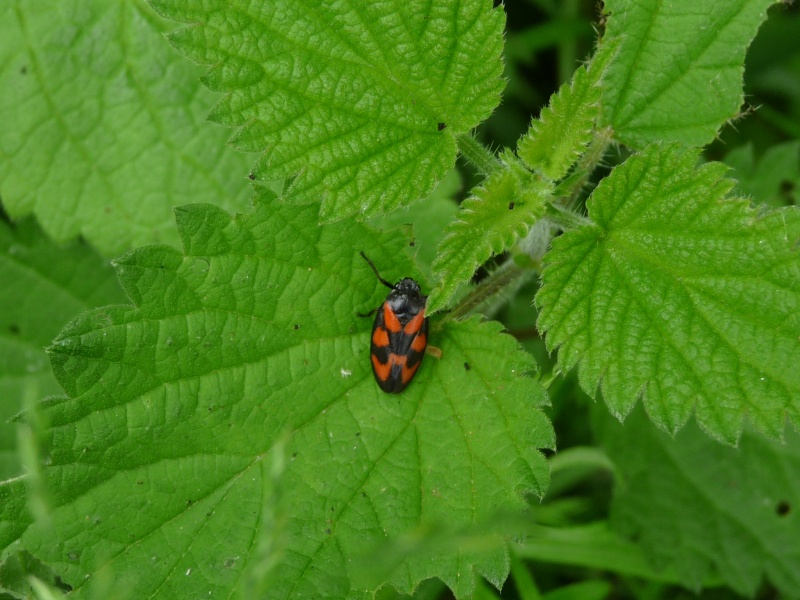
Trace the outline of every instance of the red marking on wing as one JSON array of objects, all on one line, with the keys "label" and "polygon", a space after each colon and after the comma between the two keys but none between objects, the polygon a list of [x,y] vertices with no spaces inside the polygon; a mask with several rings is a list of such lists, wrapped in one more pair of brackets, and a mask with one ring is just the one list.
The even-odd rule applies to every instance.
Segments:
[{"label": "red marking on wing", "polygon": [[403,384],[407,384],[413,377],[416,371],[421,363],[419,362],[410,367],[406,367],[405,361],[403,361],[401,376],[401,380]]},{"label": "red marking on wing", "polygon": [[413,341],[411,345],[411,349],[418,352],[423,352],[427,345],[427,336],[423,333],[419,333]]},{"label": "red marking on wing", "polygon": [[389,305],[388,303],[384,303],[383,309],[384,323],[385,326],[388,331],[394,333],[398,333],[403,329],[401,324],[396,315]]},{"label": "red marking on wing", "polygon": [[374,330],[372,338],[372,342],[375,346],[380,347],[384,347],[389,345],[389,339],[388,332],[383,327],[379,327]]},{"label": "red marking on wing", "polygon": [[425,311],[421,310],[418,314],[413,317],[406,325],[403,329],[403,332],[407,334],[412,335],[418,332],[422,326],[425,318]]},{"label": "red marking on wing", "polygon": [[375,355],[373,354],[371,358],[375,375],[382,381],[387,381],[391,372],[391,366],[392,362],[391,357],[394,355],[390,355],[389,361],[386,363],[381,363]]}]

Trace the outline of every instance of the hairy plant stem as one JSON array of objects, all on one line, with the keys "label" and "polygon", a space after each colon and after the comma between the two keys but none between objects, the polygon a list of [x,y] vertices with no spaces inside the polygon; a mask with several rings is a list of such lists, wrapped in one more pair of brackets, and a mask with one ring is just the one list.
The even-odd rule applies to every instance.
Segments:
[{"label": "hairy plant stem", "polygon": [[511,284],[516,282],[523,283],[529,277],[538,273],[541,266],[536,264],[526,267],[521,266],[512,260],[508,260],[490,273],[488,277],[463,297],[450,312],[445,315],[440,324],[453,320],[457,320],[477,311],[506,291]]},{"label": "hairy plant stem", "polygon": [[[548,204],[544,219],[562,231],[592,224],[591,220],[577,212],[578,199],[590,176],[601,162],[613,140],[613,130],[609,127],[597,130],[594,138],[574,169],[574,173],[580,173],[560,195]],[[554,232],[549,232],[551,238]]]},{"label": "hairy plant stem", "polygon": [[581,215],[576,212],[563,207],[555,203],[549,203],[546,210],[544,217],[550,224],[561,230],[566,230],[593,224],[591,220]]},{"label": "hairy plant stem", "polygon": [[489,175],[502,167],[502,163],[491,151],[481,144],[469,133],[463,133],[456,136],[458,149],[461,155],[469,162],[481,173],[485,176]]},{"label": "hairy plant stem", "polygon": [[569,194],[564,197],[563,205],[570,210],[574,210],[576,206],[580,194],[594,170],[599,166],[613,140],[613,130],[609,127],[597,130],[595,136],[576,166],[575,172],[583,174],[575,181]]}]

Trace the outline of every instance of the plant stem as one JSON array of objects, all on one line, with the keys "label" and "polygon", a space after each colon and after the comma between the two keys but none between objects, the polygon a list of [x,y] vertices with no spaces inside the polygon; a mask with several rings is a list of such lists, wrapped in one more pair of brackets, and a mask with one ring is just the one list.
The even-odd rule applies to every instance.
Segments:
[{"label": "plant stem", "polygon": [[[577,66],[577,41],[575,37],[571,36],[561,42],[558,46],[558,62],[559,84],[570,80]],[[566,23],[577,20],[579,7],[577,0],[565,0],[562,4],[560,13],[558,19]]]},{"label": "plant stem", "polygon": [[556,204],[549,203],[546,211],[544,217],[549,222],[556,227],[562,230],[567,230],[594,224],[590,219]]},{"label": "plant stem", "polygon": [[456,136],[459,153],[476,168],[481,173],[486,176],[501,168],[502,164],[498,159],[491,151],[481,144],[470,134],[463,133]]},{"label": "plant stem", "polygon": [[596,134],[586,151],[581,158],[578,163],[575,170],[583,174],[579,179],[575,181],[573,187],[563,203],[568,209],[575,209],[581,191],[586,184],[590,176],[601,162],[613,140],[613,130],[609,127],[596,130]]},{"label": "plant stem", "polygon": [[529,267],[521,267],[512,260],[508,260],[490,274],[488,278],[475,287],[441,320],[440,324],[452,320],[458,320],[476,311],[505,291],[510,284],[516,280],[528,277],[537,271]]}]

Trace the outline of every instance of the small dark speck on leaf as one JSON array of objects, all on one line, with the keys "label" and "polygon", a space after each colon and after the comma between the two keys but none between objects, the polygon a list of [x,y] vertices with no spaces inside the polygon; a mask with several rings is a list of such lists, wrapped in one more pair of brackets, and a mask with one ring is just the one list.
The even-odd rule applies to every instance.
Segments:
[{"label": "small dark speck on leaf", "polygon": [[294,330],[299,330],[300,328],[300,324],[294,324],[294,327],[293,325]]},{"label": "small dark speck on leaf", "polygon": [[19,326],[17,324],[13,323],[8,326],[8,330],[11,335],[18,335],[20,332]]},{"label": "small dark speck on leaf", "polygon": [[225,561],[224,565],[226,568],[230,568],[233,567],[236,561],[234,558],[229,558]]},{"label": "small dark speck on leaf", "polygon": [[512,201],[513,202],[509,202],[508,207],[509,210],[513,210],[515,205],[516,204]]},{"label": "small dark speck on leaf", "polygon": [[292,455],[292,457],[293,459],[297,457],[297,452],[293,452]]},{"label": "small dark speck on leaf", "polygon": [[446,127],[446,123],[442,122],[437,123],[437,127],[438,131],[441,131],[445,129]]},{"label": "small dark speck on leaf", "polygon": [[26,75],[27,73],[27,65],[22,65],[19,72],[20,72],[21,75]]},{"label": "small dark speck on leaf", "polygon": [[250,180],[255,180],[256,177],[254,173],[250,173],[249,172],[248,177]]},{"label": "small dark speck on leaf", "polygon": [[467,371],[471,370],[471,366],[468,362],[464,362],[464,367]]},{"label": "small dark speck on leaf", "polygon": [[414,247],[416,243],[415,239],[411,239],[409,242],[409,246],[412,247]]},{"label": "small dark speck on leaf", "polygon": [[794,190],[795,186],[794,182],[790,180],[785,179],[780,182],[780,193],[786,194]]},{"label": "small dark speck on leaf", "polygon": [[330,528],[327,528],[325,531],[326,534],[330,535],[332,532]]},{"label": "small dark speck on leaf", "polygon": [[357,437],[358,437],[362,434],[360,432],[356,432],[355,435]]},{"label": "small dark speck on leaf", "polygon": [[782,517],[788,515],[791,510],[791,504],[786,501],[780,501],[776,507],[776,511],[777,515]]}]

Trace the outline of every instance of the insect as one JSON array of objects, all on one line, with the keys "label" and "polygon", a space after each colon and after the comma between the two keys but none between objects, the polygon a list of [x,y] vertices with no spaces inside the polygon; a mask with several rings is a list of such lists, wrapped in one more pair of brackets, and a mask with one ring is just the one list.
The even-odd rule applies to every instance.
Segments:
[{"label": "insect", "polygon": [[381,277],[377,269],[370,259],[361,251],[361,255],[370,266],[380,282],[391,290],[382,305],[377,308],[371,336],[371,361],[375,378],[380,388],[386,393],[400,393],[406,388],[419,368],[426,349],[429,324],[425,314],[425,310],[427,297],[421,294],[421,289],[417,282],[410,278],[405,278],[393,285]]}]

